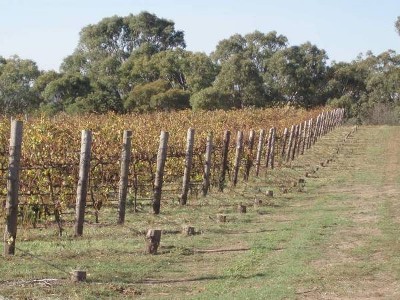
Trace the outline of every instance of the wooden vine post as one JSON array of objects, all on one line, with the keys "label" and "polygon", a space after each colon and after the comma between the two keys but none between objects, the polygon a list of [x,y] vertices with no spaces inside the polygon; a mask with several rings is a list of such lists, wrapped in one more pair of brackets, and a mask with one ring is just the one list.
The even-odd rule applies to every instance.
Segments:
[{"label": "wooden vine post", "polygon": [[337,109],[333,112],[332,117],[332,131],[338,124],[337,122],[338,118],[338,114],[339,110]]},{"label": "wooden vine post", "polygon": [[182,188],[182,193],[180,197],[180,204],[182,205],[186,205],[188,196],[188,193],[190,185],[190,178],[192,166],[193,157],[194,137],[195,130],[193,128],[189,128],[187,132],[187,141],[185,159],[185,166],[183,179]]},{"label": "wooden vine post", "polygon": [[324,133],[324,129],[325,115],[323,111],[321,114],[321,118],[318,130],[318,137],[320,138]]},{"label": "wooden vine post", "polygon": [[308,125],[307,142],[307,149],[310,149],[311,148],[311,144],[313,132],[314,122],[313,123],[313,118],[312,118],[308,121]]},{"label": "wooden vine post", "polygon": [[7,185],[6,212],[6,217],[4,237],[4,256],[13,255],[15,254],[15,247],[17,231],[18,203],[19,181],[19,174],[22,143],[23,127],[23,121],[13,120],[11,124],[10,144],[9,155],[9,163]]},{"label": "wooden vine post", "polygon": [[210,186],[211,163],[212,154],[213,142],[213,133],[209,133],[207,137],[206,146],[205,159],[204,164],[203,183],[202,188],[203,196],[206,196],[209,190]]},{"label": "wooden vine post", "polygon": [[299,156],[301,153],[303,138],[303,132],[304,130],[303,123],[300,123],[299,127],[298,136],[298,140],[296,152],[296,156]]},{"label": "wooden vine post", "polygon": [[123,224],[125,220],[125,214],[126,202],[128,187],[128,182],[129,168],[131,153],[131,149],[132,131],[125,130],[123,134],[123,145],[121,155],[121,164],[120,175],[118,201],[119,199],[119,216],[118,223]]},{"label": "wooden vine post", "polygon": [[91,131],[87,130],[82,130],[81,137],[81,149],[80,154],[79,175],[77,191],[76,205],[75,218],[75,236],[82,236],[83,232],[84,217],[85,211],[89,179],[90,162],[91,156],[91,149],[92,135]]},{"label": "wooden vine post", "polygon": [[316,135],[315,142],[319,139],[320,135],[319,136],[320,131],[321,121],[322,118],[320,114],[318,119],[317,117],[316,127],[315,131],[316,131],[315,137]]},{"label": "wooden vine post", "polygon": [[318,133],[318,137],[322,137],[324,133],[324,126],[325,114],[323,111],[321,114],[320,124]]},{"label": "wooden vine post", "polygon": [[162,188],[165,163],[167,156],[167,147],[168,143],[169,133],[163,130],[160,135],[160,140],[158,152],[157,157],[157,164],[155,178],[153,194],[153,202],[152,200],[153,212],[155,214],[160,214],[161,196]]},{"label": "wooden vine post", "polygon": [[331,116],[330,112],[326,112],[325,117],[324,134],[326,135],[329,131],[330,116]]},{"label": "wooden vine post", "polygon": [[324,113],[322,128],[322,135],[326,135],[328,131],[327,132],[328,123],[328,119],[329,115],[327,111],[326,113]]},{"label": "wooden vine post", "polygon": [[234,165],[233,184],[235,187],[237,184],[239,171],[242,157],[243,147],[243,133],[242,131],[238,131],[237,133],[236,148]]},{"label": "wooden vine post", "polygon": [[294,133],[293,138],[293,144],[291,156],[291,160],[293,161],[295,157],[297,151],[298,145],[299,128],[299,125],[295,125]]},{"label": "wooden vine post", "polygon": [[253,152],[255,136],[255,132],[254,130],[250,130],[248,142],[248,147],[247,151],[246,164],[244,179],[246,181],[248,181],[250,174],[250,170],[253,164]]},{"label": "wooden vine post", "polygon": [[263,145],[265,136],[266,133],[264,129],[261,129],[260,132],[259,136],[259,140],[257,149],[256,158],[256,176],[259,176],[259,171],[261,162],[262,152]]},{"label": "wooden vine post", "polygon": [[340,125],[344,123],[345,110],[346,109],[342,108],[340,113],[339,122]]},{"label": "wooden vine post", "polygon": [[288,144],[287,154],[286,161],[287,163],[290,160],[292,151],[294,135],[295,135],[295,125],[292,125],[290,131],[289,139]]},{"label": "wooden vine post", "polygon": [[304,121],[302,136],[302,143],[301,154],[303,155],[305,151],[307,140],[307,121]]},{"label": "wooden vine post", "polygon": [[318,130],[320,123],[320,115],[318,115],[314,125],[313,132],[313,137],[312,144],[315,144],[317,140],[318,136]]},{"label": "wooden vine post", "polygon": [[270,167],[271,157],[272,146],[272,142],[274,130],[274,128],[270,128],[267,143],[266,157],[265,160],[266,160],[265,163],[266,168]]},{"label": "wooden vine post", "polygon": [[331,115],[331,111],[330,111],[326,113],[325,129],[325,134],[329,133],[330,129]]},{"label": "wooden vine post", "polygon": [[273,126],[272,130],[271,147],[269,162],[270,168],[273,169],[274,169],[275,157],[275,148],[276,132],[276,128],[274,127]]},{"label": "wooden vine post", "polygon": [[337,123],[336,122],[337,118],[337,114],[338,110],[337,109],[332,113],[332,117],[331,130],[332,130],[336,127]]},{"label": "wooden vine post", "polygon": [[281,156],[282,160],[285,158],[286,154],[286,146],[289,133],[288,135],[288,130],[289,129],[285,128],[283,133],[281,145]]},{"label": "wooden vine post", "polygon": [[228,168],[228,156],[229,150],[230,134],[231,134],[229,130],[224,131],[224,138],[223,142],[222,155],[221,170],[219,180],[219,192],[223,192],[224,189],[226,172]]}]

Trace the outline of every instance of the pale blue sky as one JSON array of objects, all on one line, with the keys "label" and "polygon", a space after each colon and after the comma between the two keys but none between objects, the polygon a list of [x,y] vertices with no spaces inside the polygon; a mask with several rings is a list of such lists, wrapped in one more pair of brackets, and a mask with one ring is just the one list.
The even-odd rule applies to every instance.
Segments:
[{"label": "pale blue sky", "polygon": [[64,57],[72,53],[78,42],[80,29],[87,25],[96,23],[103,18],[114,15],[125,16],[130,13],[137,14],[145,10],[158,16],[175,21],[175,29],[184,31],[188,50],[209,53],[214,50],[218,42],[236,33],[245,34],[258,30],[265,33],[273,30],[288,37],[290,45],[297,45],[309,41],[326,51],[331,61],[350,61],[356,58],[358,54],[371,50],[375,55],[392,48],[400,53],[400,38],[395,31],[394,23],[400,14],[400,0],[235,0],[204,0],[198,1],[182,0],[12,0],[0,0],[0,56],[7,57],[16,54],[23,58],[28,58],[36,61],[40,69],[58,69]]}]

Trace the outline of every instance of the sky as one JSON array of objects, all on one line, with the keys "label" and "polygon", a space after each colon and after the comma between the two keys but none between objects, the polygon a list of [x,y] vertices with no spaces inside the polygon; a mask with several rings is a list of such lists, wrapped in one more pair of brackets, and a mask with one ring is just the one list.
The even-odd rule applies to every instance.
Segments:
[{"label": "sky", "polygon": [[211,53],[219,42],[237,33],[244,35],[258,30],[264,33],[274,31],[287,37],[291,46],[309,42],[326,51],[330,61],[342,61],[351,62],[361,53],[365,53],[370,50],[376,55],[390,49],[400,52],[400,37],[395,30],[394,23],[400,14],[400,0],[394,0],[229,0],[76,0],[0,0],[0,56],[8,58],[15,54],[24,59],[31,59],[36,62],[41,70],[58,70],[64,58],[73,53],[78,43],[80,30],[87,25],[98,23],[101,19],[115,15],[122,16],[148,11],[175,23],[175,29],[184,31],[187,50]]}]

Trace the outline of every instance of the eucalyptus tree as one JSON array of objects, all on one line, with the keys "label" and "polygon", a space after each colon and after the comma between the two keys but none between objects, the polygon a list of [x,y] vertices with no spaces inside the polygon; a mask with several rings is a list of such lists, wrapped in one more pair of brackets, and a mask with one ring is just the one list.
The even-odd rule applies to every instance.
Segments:
[{"label": "eucalyptus tree", "polygon": [[389,50],[376,56],[369,52],[364,56],[360,56],[355,60],[350,63],[343,63],[333,64],[330,69],[329,74],[328,88],[330,91],[329,98],[330,96],[329,104],[345,108],[349,117],[357,117],[360,122],[370,119],[377,109],[384,110],[392,112],[399,111],[400,107],[400,57],[395,51]]},{"label": "eucalyptus tree", "polygon": [[265,72],[268,66],[268,59],[271,58],[274,53],[287,47],[288,39],[282,35],[277,35],[277,31],[272,31],[266,34],[259,31],[255,31],[244,36],[237,34],[233,35],[227,39],[220,41],[216,47],[216,50],[210,55],[214,62],[221,64],[235,55],[240,55],[244,58],[250,59],[254,64],[260,73]]},{"label": "eucalyptus tree", "polygon": [[395,51],[389,50],[376,56],[371,56],[369,57],[372,63],[372,67],[366,80],[366,88],[368,96],[368,102],[367,107],[369,108],[373,107],[377,104],[382,104],[388,107],[394,108],[395,107],[400,108],[400,56]]},{"label": "eucalyptus tree", "polygon": [[173,88],[167,80],[160,79],[147,83],[137,84],[128,95],[125,100],[124,106],[127,111],[146,112],[146,111],[163,110],[180,109],[189,108],[189,93],[179,88]]},{"label": "eucalyptus tree", "polygon": [[[105,18],[96,24],[88,25],[81,30],[78,45],[72,55],[66,57],[61,67],[62,73],[77,74],[89,79],[92,90],[87,94],[89,98],[86,105],[78,107],[90,107],[90,103],[98,105],[97,101],[93,101],[95,93],[102,99],[106,100],[106,95],[112,97],[112,101],[105,102],[101,110],[107,109],[123,112],[123,99],[132,87],[127,85],[127,81],[122,79],[121,70],[131,57],[137,57],[141,55],[151,56],[163,51],[181,48],[185,48],[185,44],[183,31],[176,31],[172,21],[161,18],[147,12],[143,12],[137,15],[129,15],[125,17],[116,16]],[[96,110],[95,106],[90,110]],[[85,102],[83,98],[79,101]]]},{"label": "eucalyptus tree", "polygon": [[304,107],[309,107],[324,104],[326,100],[327,66],[326,62],[328,58],[325,51],[308,42],[297,46],[292,46],[275,53],[271,59],[269,64],[268,75],[269,79],[267,82],[270,87],[279,93],[279,100],[287,104]]},{"label": "eucalyptus tree", "polygon": [[230,99],[230,95],[224,92],[219,90],[213,86],[200,90],[190,96],[190,103],[193,110],[213,110],[222,109],[227,110],[232,108],[232,103]]},{"label": "eucalyptus tree", "polygon": [[[270,72],[272,60],[275,54],[281,52],[287,48],[288,41],[286,37],[282,35],[278,35],[276,31],[272,31],[266,34],[259,31],[255,31],[245,35],[236,34],[219,42],[214,52],[210,56],[216,64],[221,65],[221,72],[224,68],[226,71],[228,65],[232,64],[233,59],[237,61],[239,58],[244,60],[243,64],[251,67],[250,76],[251,80],[249,80],[247,90],[255,90],[256,92],[253,98],[258,98],[249,102],[256,106],[261,106],[270,105],[279,99],[279,92],[276,84],[274,75]],[[247,106],[249,101],[245,101],[243,106]],[[243,72],[237,69],[237,73]],[[233,106],[237,107],[237,103]],[[257,71],[257,76],[254,71]]]},{"label": "eucalyptus tree", "polygon": [[78,73],[67,73],[59,76],[55,79],[48,83],[43,90],[41,94],[43,101],[41,109],[46,112],[51,114],[63,111],[64,112],[69,112],[71,108],[77,100],[76,99],[85,97],[92,92],[92,89],[89,78]]},{"label": "eucalyptus tree", "polygon": [[128,89],[124,101],[124,106],[128,111],[135,110],[141,111],[146,110],[160,109],[164,110],[168,107],[170,109],[180,109],[189,107],[189,98],[191,94],[211,86],[218,72],[218,68],[211,60],[208,56],[203,53],[194,53],[180,49],[162,51],[150,56],[141,53],[130,57],[127,62],[121,70],[122,77],[125,85]]},{"label": "eucalyptus tree", "polygon": [[93,25],[89,25],[81,29],[79,43],[73,55],[67,58],[63,67],[64,71],[68,71],[72,68],[75,71],[87,72],[107,58],[112,58],[111,62],[107,62],[109,70],[106,67],[104,71],[112,72],[112,64],[122,64],[131,56],[133,52],[139,49],[149,54],[154,54],[165,50],[179,48],[185,48],[184,36],[183,31],[176,31],[173,22],[165,19],[159,18],[155,15],[147,12],[143,12],[137,15],[129,15],[125,17],[115,16],[102,19],[99,23]]},{"label": "eucalyptus tree", "polygon": [[40,100],[33,88],[36,80],[40,74],[38,67],[34,61],[27,59],[22,59],[17,56],[13,56],[7,59],[0,57],[0,112],[7,114],[17,114],[29,112],[37,108],[40,104]]},{"label": "eucalyptus tree", "polygon": [[214,83],[214,87],[222,93],[229,96],[229,101],[226,105],[232,108],[257,107],[261,107],[266,106],[266,100],[262,77],[260,75],[254,63],[250,59],[246,58],[239,54],[233,56],[222,64],[220,73],[217,76]]}]

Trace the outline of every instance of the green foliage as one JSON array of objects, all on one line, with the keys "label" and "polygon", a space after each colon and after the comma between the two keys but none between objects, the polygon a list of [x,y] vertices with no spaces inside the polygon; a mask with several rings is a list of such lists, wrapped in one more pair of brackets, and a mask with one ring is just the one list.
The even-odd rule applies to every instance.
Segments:
[{"label": "green foliage", "polygon": [[268,59],[276,52],[286,48],[288,40],[284,35],[277,35],[276,31],[272,31],[266,34],[256,31],[255,31],[244,36],[236,34],[227,39],[225,39],[218,43],[215,51],[211,55],[211,57],[215,62],[222,63],[228,60],[235,55],[242,55],[243,57],[251,60],[257,68],[260,73],[264,73],[268,67]]},{"label": "green foliage", "polygon": [[78,98],[87,96],[92,90],[90,83],[90,80],[86,77],[78,73],[71,74],[67,73],[57,79],[50,82],[45,88],[42,93],[43,100],[42,107],[44,111],[58,112],[62,111],[66,111],[68,106],[74,105]]},{"label": "green foliage", "polygon": [[170,82],[161,79],[148,83],[140,84],[134,87],[124,102],[124,108],[129,112],[135,111],[140,112],[159,110],[169,110],[190,108],[189,99],[190,95],[188,92],[178,88],[173,88]]},{"label": "green foliage", "polygon": [[221,70],[215,81],[215,88],[223,94],[229,95],[229,101],[231,104],[230,108],[241,108],[253,106],[256,107],[260,107],[265,106],[265,96],[262,79],[256,67],[251,60],[243,58],[241,55],[235,55],[222,64]]},{"label": "green foliage", "polygon": [[[128,94],[136,84],[156,80],[165,75],[165,79],[184,86],[185,82],[176,80],[181,78],[175,69],[180,67],[168,57],[157,62],[157,52],[168,56],[170,50],[185,47],[183,31],[175,31],[173,22],[158,17],[147,12],[143,12],[137,15],[129,15],[125,17],[114,16],[102,19],[99,23],[86,26],[81,30],[79,43],[74,53],[65,59],[61,69],[66,74],[79,74],[89,80],[90,91],[83,95],[75,96],[75,101],[69,101],[66,105],[72,105],[71,109],[75,112],[104,112],[108,111],[123,112],[123,102],[129,98]],[[143,73],[152,74],[151,65],[147,64],[152,56],[156,60],[151,63],[159,66],[155,74],[149,78],[144,78]]]},{"label": "green foliage", "polygon": [[[210,55],[185,51],[184,31],[176,30],[174,22],[147,12],[142,12],[136,15],[106,17],[95,24],[82,27],[78,44],[73,53],[64,59],[59,72],[40,72],[33,61],[20,59],[17,55],[8,59],[0,57],[0,113],[17,114],[37,111],[52,114],[60,112],[77,113],[105,113],[110,111],[118,113],[181,109],[191,107],[195,109],[236,109],[282,105],[310,108],[328,103],[335,106],[345,107],[348,117],[355,117],[361,122],[368,119],[376,105],[383,104],[394,109],[399,106],[400,84],[400,57],[393,51],[389,50],[376,56],[369,52],[351,62],[334,62],[328,66],[326,51],[308,42],[288,47],[288,38],[273,31],[266,33],[255,31],[244,35],[236,34],[220,41]],[[400,34],[400,16],[394,23],[396,31]]]},{"label": "green foliage", "polygon": [[137,15],[129,15],[125,17],[114,16],[102,19],[99,23],[92,25],[88,25],[81,30],[79,43],[73,55],[67,58],[63,66],[63,71],[77,70],[77,66],[81,70],[89,72],[106,58],[112,57],[120,65],[129,58],[134,51],[146,49],[147,54],[152,54],[179,47],[185,48],[184,36],[183,32],[174,30],[174,22],[159,18],[155,15],[147,12],[143,12]]},{"label": "green foliage", "polygon": [[187,92],[179,89],[173,88],[163,92],[153,95],[150,100],[150,104],[153,109],[158,110],[168,111],[170,110],[185,109],[190,107],[189,102],[190,94]]},{"label": "green foliage", "polygon": [[124,103],[124,107],[128,112],[135,111],[142,112],[151,110],[151,100],[152,96],[159,94],[157,93],[162,93],[168,90],[169,86],[168,82],[164,80],[158,80],[148,83],[140,84],[135,86],[129,94]]},{"label": "green foliage", "polygon": [[[400,104],[400,56],[393,51],[387,51],[377,56],[370,53],[364,58],[361,57],[350,64],[346,64],[342,63],[333,65],[330,71],[331,77],[328,83],[332,98],[329,103],[338,107],[345,107],[349,117],[356,117],[360,123],[364,122],[373,123],[394,123],[399,122],[395,112]],[[378,121],[379,116],[381,117],[381,121]],[[394,114],[388,112],[391,110]]]},{"label": "green foliage", "polygon": [[102,114],[106,113],[110,111],[115,112],[121,112],[123,109],[118,95],[114,94],[110,91],[98,89],[93,89],[95,90],[84,97],[78,97],[75,102],[67,107],[66,110],[67,113],[72,113],[76,114],[83,113],[89,113]]},{"label": "green foliage", "polygon": [[293,46],[275,53],[271,60],[270,67],[268,74],[274,79],[270,80],[273,89],[278,90],[280,100],[289,104],[309,108],[318,105],[324,104],[325,100],[324,96],[325,92],[327,68],[326,64],[327,56],[325,51],[320,49],[308,42],[299,46]]},{"label": "green foliage", "polygon": [[39,101],[35,92],[32,88],[40,74],[38,69],[36,63],[31,60],[26,60],[22,59],[17,56],[14,56],[9,59],[0,58],[0,112],[7,114],[16,114],[25,113],[36,109],[39,105]]},{"label": "green foliage", "polygon": [[187,89],[193,93],[197,92],[203,89],[211,86],[220,70],[219,66],[213,63],[211,59],[207,55],[203,53],[197,53],[187,52],[186,60],[183,66],[183,71],[185,76]]},{"label": "green foliage", "polygon": [[220,91],[213,87],[209,87],[204,89],[203,89],[198,92],[193,94],[190,99],[190,103],[193,110],[207,110],[228,109],[232,107],[231,99],[229,95]]}]

